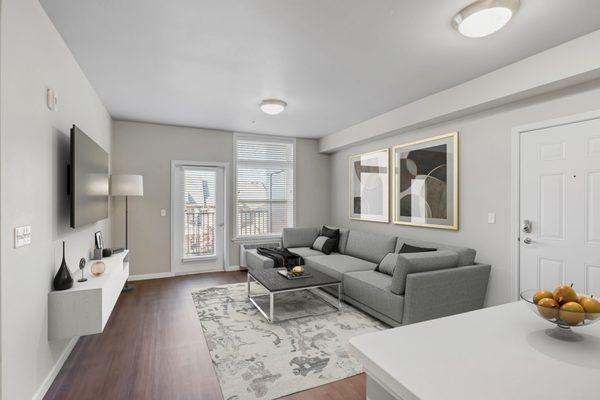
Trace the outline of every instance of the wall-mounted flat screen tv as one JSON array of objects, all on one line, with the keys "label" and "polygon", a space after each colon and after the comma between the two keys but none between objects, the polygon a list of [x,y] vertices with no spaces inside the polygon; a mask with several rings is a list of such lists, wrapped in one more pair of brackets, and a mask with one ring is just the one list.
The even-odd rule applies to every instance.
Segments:
[{"label": "wall-mounted flat screen tv", "polygon": [[93,223],[108,218],[109,186],[109,154],[74,124],[70,133],[70,167],[69,171],[70,199],[70,226],[75,228]]}]

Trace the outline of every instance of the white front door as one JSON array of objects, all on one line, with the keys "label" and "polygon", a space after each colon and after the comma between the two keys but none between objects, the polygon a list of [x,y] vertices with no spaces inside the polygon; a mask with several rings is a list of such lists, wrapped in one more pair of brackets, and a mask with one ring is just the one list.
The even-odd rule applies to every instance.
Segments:
[{"label": "white front door", "polygon": [[172,173],[173,185],[172,202],[172,224],[173,230],[172,241],[172,272],[177,274],[186,273],[214,271],[224,269],[224,214],[225,210],[224,183],[224,169],[220,167],[189,165],[174,165]]},{"label": "white front door", "polygon": [[521,133],[520,144],[520,272],[520,290],[533,289],[553,290],[559,284],[573,284],[576,291],[600,297],[600,119],[593,119]]}]

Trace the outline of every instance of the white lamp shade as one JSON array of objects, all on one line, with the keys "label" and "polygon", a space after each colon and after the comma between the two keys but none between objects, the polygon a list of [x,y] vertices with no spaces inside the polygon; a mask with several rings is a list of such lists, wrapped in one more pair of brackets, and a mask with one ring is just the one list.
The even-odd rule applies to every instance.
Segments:
[{"label": "white lamp shade", "polygon": [[110,196],[143,196],[143,176],[139,175],[123,174],[117,175],[111,175],[110,182]]}]

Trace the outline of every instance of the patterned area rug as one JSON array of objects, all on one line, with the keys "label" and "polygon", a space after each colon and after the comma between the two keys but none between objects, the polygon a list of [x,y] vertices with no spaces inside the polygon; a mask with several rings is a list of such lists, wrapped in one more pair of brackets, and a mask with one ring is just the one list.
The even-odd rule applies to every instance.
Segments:
[{"label": "patterned area rug", "polygon": [[[349,354],[348,341],[351,337],[387,328],[383,324],[346,304],[341,312],[336,311],[310,292],[300,291],[275,295],[275,316],[282,319],[307,316],[269,324],[247,298],[246,283],[207,288],[193,291],[192,295],[221,388],[225,400],[263,399],[270,400],[355,375],[362,372],[361,364]],[[252,284],[253,295],[261,290],[259,285]],[[264,298],[264,309],[268,309],[268,298]]]}]

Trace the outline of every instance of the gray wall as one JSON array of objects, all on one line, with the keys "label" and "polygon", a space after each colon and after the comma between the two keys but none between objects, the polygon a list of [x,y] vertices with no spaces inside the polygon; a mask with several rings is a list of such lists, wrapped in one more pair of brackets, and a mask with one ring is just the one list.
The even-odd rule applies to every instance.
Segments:
[{"label": "gray wall", "polygon": [[[129,247],[131,251],[131,275],[138,275],[170,272],[170,161],[176,160],[228,162],[233,173],[233,132],[198,129],[130,122],[115,121],[113,134],[114,150],[112,160],[113,173],[125,173],[140,174],[144,176],[144,196],[140,198],[130,198],[129,227]],[[329,220],[329,209],[330,197],[329,184],[330,180],[329,155],[318,154],[318,144],[317,140],[297,139],[297,222],[298,226],[317,225]],[[115,246],[122,246],[124,242],[124,203],[122,199],[115,199],[113,210],[113,237]],[[239,254],[238,245],[230,240],[228,244],[230,255],[230,265],[239,265]],[[228,237],[232,237],[233,226],[231,222],[228,228]],[[160,209],[166,209],[168,213],[166,217],[160,217]]]},{"label": "gray wall", "polygon": [[[60,264],[62,240],[66,241],[67,263],[72,270],[76,270],[79,258],[88,258],[94,242],[94,231],[104,230],[106,243],[110,245],[110,225],[109,220],[74,230],[69,227],[69,211],[66,193],[66,168],[69,152],[69,131],[72,124],[76,124],[110,153],[111,146],[111,118],[37,0],[3,0],[1,6],[0,124],[1,172],[0,176],[1,208],[1,277],[2,399],[29,399],[39,395],[57,372],[57,363],[66,353],[71,343],[67,340],[49,341],[47,332],[48,312],[47,300],[53,277]],[[13,228],[22,225],[32,225],[32,245],[17,249],[13,247]],[[59,97],[58,109],[52,113],[45,105],[46,86],[56,89]]]},{"label": "gray wall", "polygon": [[[478,251],[478,261],[488,263],[493,266],[487,304],[494,305],[510,301],[511,285],[512,280],[510,254],[510,205],[511,131],[513,127],[588,111],[600,108],[600,81],[590,83],[528,100],[514,103],[507,106],[423,129],[407,134],[393,136],[343,150],[332,155],[332,189],[331,218],[333,224],[364,230],[391,234],[442,243],[462,245],[474,248]],[[460,231],[451,231],[349,220],[348,215],[348,155],[392,146],[453,131],[460,131],[459,200]],[[496,212],[496,224],[487,224],[487,212]]]}]

